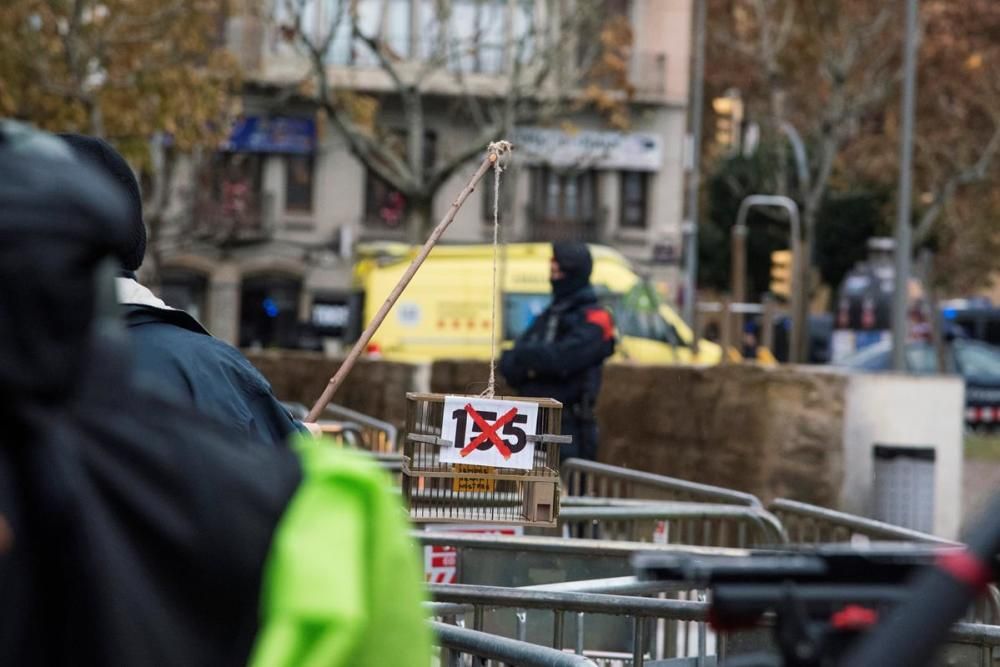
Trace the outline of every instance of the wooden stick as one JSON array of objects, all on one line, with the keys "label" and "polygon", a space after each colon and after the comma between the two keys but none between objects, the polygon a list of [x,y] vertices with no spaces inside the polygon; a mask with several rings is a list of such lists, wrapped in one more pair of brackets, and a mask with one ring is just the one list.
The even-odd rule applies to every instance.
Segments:
[{"label": "wooden stick", "polygon": [[510,146],[498,141],[499,148],[495,148],[496,144],[491,144],[490,151],[469,182],[451,205],[446,214],[438,224],[371,321],[359,338],[308,414],[306,421],[315,422],[329,403],[380,326],[419,268],[455,217],[458,211],[479,182],[499,157],[499,152],[506,149],[501,146]]}]

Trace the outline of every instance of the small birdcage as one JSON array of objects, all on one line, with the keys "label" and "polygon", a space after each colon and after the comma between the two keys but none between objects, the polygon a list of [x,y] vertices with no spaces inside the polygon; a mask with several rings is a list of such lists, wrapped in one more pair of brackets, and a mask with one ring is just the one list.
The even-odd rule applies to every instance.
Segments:
[{"label": "small birdcage", "polygon": [[[554,399],[524,397],[487,399],[474,396],[450,396],[428,393],[407,393],[407,420],[404,444],[402,490],[411,518],[417,522],[463,522],[555,526],[559,510],[559,446],[570,442],[572,437],[560,435],[562,404]],[[456,462],[456,440],[470,450],[478,438],[490,449],[490,441],[514,447],[520,445],[518,467],[504,467],[500,458],[488,466]],[[458,409],[447,414],[458,423],[458,434],[449,439],[441,437],[455,431],[456,426],[445,427],[446,406],[464,405],[467,411],[484,402],[529,406],[521,416],[486,412],[466,418]],[[529,450],[523,449],[526,442],[533,447]]]}]

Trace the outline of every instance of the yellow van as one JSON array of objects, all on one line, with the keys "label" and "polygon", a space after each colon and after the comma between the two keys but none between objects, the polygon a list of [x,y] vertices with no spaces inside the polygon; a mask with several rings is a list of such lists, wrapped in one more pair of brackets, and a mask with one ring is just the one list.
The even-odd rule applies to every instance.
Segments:
[{"label": "yellow van", "polygon": [[[492,323],[493,246],[485,245],[448,245],[435,247],[369,345],[368,353],[399,361],[426,361],[449,358],[489,359]],[[618,251],[602,246],[590,246],[594,264],[592,281],[603,303],[614,312],[619,335],[616,358],[646,363],[684,363],[715,364],[721,360],[721,347],[707,341],[699,340],[697,356],[692,353],[693,332],[671,308],[659,302],[654,290],[632,271],[626,259]],[[498,348],[507,347],[550,302],[549,271],[551,244],[506,244],[499,249],[497,278],[500,294],[495,318]],[[403,244],[383,243],[360,245],[354,275],[354,315],[355,334],[375,314],[419,249]]]}]

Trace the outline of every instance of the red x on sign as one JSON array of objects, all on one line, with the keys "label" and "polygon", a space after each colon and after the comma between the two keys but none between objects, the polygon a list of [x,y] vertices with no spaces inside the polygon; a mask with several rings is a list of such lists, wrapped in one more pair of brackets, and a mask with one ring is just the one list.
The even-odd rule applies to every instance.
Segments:
[{"label": "red x on sign", "polygon": [[465,409],[474,422],[481,429],[481,434],[471,441],[459,454],[463,457],[467,456],[477,449],[479,445],[489,439],[506,460],[510,459],[511,453],[505,442],[497,433],[498,429],[512,420],[517,414],[517,408],[512,408],[498,419],[492,426],[473,408],[471,404],[466,404]]}]

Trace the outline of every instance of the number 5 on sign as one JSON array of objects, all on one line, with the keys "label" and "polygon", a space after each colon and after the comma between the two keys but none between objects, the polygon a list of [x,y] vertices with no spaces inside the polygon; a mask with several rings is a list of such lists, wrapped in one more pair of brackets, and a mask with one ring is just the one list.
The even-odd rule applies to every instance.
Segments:
[{"label": "number 5 on sign", "polygon": [[534,443],[527,440],[536,434],[537,416],[537,404],[524,402],[452,396],[445,396],[444,413],[441,438],[453,444],[443,447],[440,454],[440,462],[529,470],[533,467]]}]

